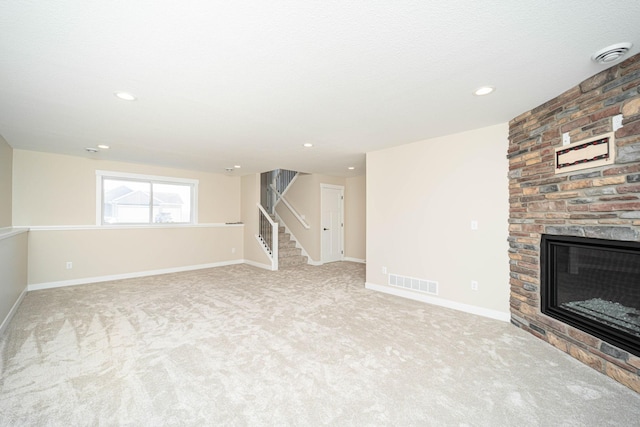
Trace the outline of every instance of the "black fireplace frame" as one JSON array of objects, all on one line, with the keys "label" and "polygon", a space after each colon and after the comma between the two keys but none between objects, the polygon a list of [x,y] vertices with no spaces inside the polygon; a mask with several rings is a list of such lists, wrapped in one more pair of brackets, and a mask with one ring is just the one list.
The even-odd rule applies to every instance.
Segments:
[{"label": "black fireplace frame", "polygon": [[541,235],[540,254],[540,282],[541,312],[546,315],[594,336],[614,346],[627,351],[640,357],[640,339],[632,334],[609,326],[563,308],[558,305],[557,287],[551,290],[554,280],[555,270],[549,266],[550,260],[555,256],[554,249],[560,246],[568,246],[588,248],[606,249],[640,255],[640,243],[627,241],[617,241],[584,237],[549,235]]}]

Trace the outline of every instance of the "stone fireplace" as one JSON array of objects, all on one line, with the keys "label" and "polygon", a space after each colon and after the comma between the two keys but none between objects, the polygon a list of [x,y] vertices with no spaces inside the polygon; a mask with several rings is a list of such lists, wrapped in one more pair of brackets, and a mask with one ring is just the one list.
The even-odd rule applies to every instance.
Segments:
[{"label": "stone fireplace", "polygon": [[[618,273],[631,274],[620,279],[613,275],[609,265],[639,256],[640,226],[640,54],[599,73],[544,104],[513,119],[510,123],[508,156],[510,204],[509,227],[509,244],[512,323],[640,393],[640,344],[633,330],[633,320],[638,299],[631,285],[640,285],[626,266]],[[608,163],[588,162],[575,168],[558,170],[556,151],[563,146],[563,134],[573,142],[588,141],[613,132],[612,157]],[[548,251],[554,251],[559,270],[551,271]],[[549,289],[549,279],[564,279],[560,289]],[[624,311],[616,321],[610,319],[617,309]],[[613,126],[622,114],[622,127]],[[600,319],[588,310],[601,312]]]}]

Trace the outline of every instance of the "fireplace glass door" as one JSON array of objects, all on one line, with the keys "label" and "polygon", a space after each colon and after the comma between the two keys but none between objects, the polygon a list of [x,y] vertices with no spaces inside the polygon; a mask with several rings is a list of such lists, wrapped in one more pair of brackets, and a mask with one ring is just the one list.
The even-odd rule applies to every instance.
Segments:
[{"label": "fireplace glass door", "polygon": [[593,335],[613,345],[640,356],[640,244],[636,242],[627,242],[564,236],[555,236],[543,235],[541,243],[541,307],[543,313]]}]

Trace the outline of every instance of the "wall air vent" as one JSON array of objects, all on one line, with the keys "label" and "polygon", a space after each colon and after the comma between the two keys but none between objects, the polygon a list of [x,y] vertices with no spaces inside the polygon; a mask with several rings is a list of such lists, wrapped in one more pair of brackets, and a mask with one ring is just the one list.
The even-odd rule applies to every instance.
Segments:
[{"label": "wall air vent", "polygon": [[388,274],[388,285],[400,288],[410,289],[414,291],[425,293],[433,295],[438,295],[438,282],[393,274]]},{"label": "wall air vent", "polygon": [[592,60],[600,64],[607,64],[616,61],[625,55],[631,48],[633,44],[625,42],[612,45],[598,51],[592,56]]}]

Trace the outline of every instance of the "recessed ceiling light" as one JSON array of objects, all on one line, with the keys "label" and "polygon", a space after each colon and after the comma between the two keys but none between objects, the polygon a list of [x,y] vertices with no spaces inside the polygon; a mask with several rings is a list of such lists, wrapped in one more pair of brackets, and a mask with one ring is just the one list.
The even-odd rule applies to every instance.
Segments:
[{"label": "recessed ceiling light", "polygon": [[233,172],[234,170],[234,169],[229,167],[224,169],[226,170],[224,171],[229,172]]},{"label": "recessed ceiling light", "polygon": [[304,142],[303,147],[308,148],[313,147],[313,144],[311,143],[305,143]]},{"label": "recessed ceiling light", "polygon": [[242,167],[239,165],[234,165],[235,170],[236,169],[240,169]]},{"label": "recessed ceiling light", "polygon": [[115,96],[119,98],[120,99],[128,101],[132,101],[136,100],[136,97],[133,95],[129,93],[125,92],[115,92]]},{"label": "recessed ceiling light", "polygon": [[351,166],[347,168],[350,170],[354,170],[356,168],[352,166]]},{"label": "recessed ceiling light", "polygon": [[90,153],[95,153],[99,152],[99,150],[95,148],[91,147],[88,147],[84,149],[86,150],[86,151]]},{"label": "recessed ceiling light", "polygon": [[100,143],[97,147],[104,150],[108,150],[110,147],[109,145],[101,144]]},{"label": "recessed ceiling light", "polygon": [[495,90],[495,88],[491,86],[484,86],[477,89],[472,93],[477,96],[482,96],[487,95],[491,93]]}]

